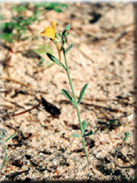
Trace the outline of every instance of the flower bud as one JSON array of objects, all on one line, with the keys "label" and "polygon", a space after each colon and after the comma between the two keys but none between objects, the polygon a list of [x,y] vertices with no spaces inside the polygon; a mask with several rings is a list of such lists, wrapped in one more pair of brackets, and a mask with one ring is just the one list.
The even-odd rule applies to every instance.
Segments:
[{"label": "flower bud", "polygon": [[64,30],[62,36],[63,34],[64,39],[65,37],[66,39],[69,34],[69,31],[68,30]]}]

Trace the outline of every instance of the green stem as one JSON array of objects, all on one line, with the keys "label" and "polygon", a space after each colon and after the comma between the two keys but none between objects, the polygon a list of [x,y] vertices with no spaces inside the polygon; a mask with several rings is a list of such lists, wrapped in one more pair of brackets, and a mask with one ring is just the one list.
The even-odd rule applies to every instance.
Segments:
[{"label": "green stem", "polygon": [[74,99],[76,104],[77,104],[76,107],[78,117],[80,126],[81,133],[83,146],[84,147],[84,151],[85,153],[88,165],[89,165],[89,161],[86,149],[85,142],[85,138],[82,136],[83,132],[82,123],[80,115],[80,113],[78,105],[77,100],[74,89],[71,78],[70,77],[69,69],[68,66],[67,62],[66,53],[64,47],[63,47],[64,61],[65,59],[66,70],[70,85]]}]

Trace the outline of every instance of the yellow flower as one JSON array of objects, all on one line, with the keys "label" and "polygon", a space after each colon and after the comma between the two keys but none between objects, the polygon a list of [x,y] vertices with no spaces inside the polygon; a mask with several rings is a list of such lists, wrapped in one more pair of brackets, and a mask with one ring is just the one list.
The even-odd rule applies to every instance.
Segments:
[{"label": "yellow flower", "polygon": [[60,63],[61,63],[61,59],[60,46],[60,41],[57,37],[56,39],[56,33],[55,35],[56,31],[56,21],[53,21],[51,26],[50,27],[46,27],[44,30],[44,31],[41,32],[41,35],[48,36],[54,41],[58,42],[54,44],[56,45],[56,47],[58,52],[59,58]]},{"label": "yellow flower", "polygon": [[51,27],[47,27],[44,29],[45,30],[41,32],[41,35],[48,36],[52,39],[54,40],[55,38],[56,25],[56,21],[54,21],[53,20],[52,25]]}]

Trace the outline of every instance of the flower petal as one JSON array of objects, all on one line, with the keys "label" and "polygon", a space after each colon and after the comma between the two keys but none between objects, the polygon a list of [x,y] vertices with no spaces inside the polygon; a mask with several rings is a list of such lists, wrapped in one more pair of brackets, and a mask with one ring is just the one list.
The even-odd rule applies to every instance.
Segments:
[{"label": "flower petal", "polygon": [[52,23],[52,27],[56,33],[56,21],[53,21]]},{"label": "flower petal", "polygon": [[55,25],[55,23],[53,28],[53,26],[51,27],[47,27],[44,29],[45,30],[41,32],[41,35],[48,36],[52,39],[55,39],[55,28],[54,30]]}]

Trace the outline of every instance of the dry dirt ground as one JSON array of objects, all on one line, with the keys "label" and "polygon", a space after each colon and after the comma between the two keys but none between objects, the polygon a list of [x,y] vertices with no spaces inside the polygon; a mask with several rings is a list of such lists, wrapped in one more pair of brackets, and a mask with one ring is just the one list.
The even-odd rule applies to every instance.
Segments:
[{"label": "dry dirt ground", "polygon": [[[95,181],[100,180],[105,180],[114,181],[130,179],[135,177],[136,162],[135,161],[135,136],[134,113],[136,106],[134,98],[135,92],[133,83],[134,81],[134,69],[133,65],[134,59],[134,5],[130,3],[115,3],[111,4],[105,3],[100,4],[94,3],[68,3],[68,9],[63,8],[63,12],[59,13],[52,10],[40,14],[40,21],[34,22],[30,27],[32,31],[28,31],[29,40],[12,43],[12,52],[8,53],[8,49],[1,44],[0,80],[0,99],[1,119],[0,124],[7,132],[7,137],[17,132],[17,136],[6,142],[7,149],[7,165],[2,169],[0,181],[4,181],[27,180],[25,181],[40,180],[91,180]],[[34,54],[32,50],[36,49],[39,45],[44,44],[51,47],[55,56],[58,57],[57,51],[54,44],[46,37],[40,36],[40,32],[46,27],[51,25],[54,20],[57,22],[57,32],[62,32],[65,26],[69,23],[71,27],[68,39],[68,44],[74,43],[74,47],[69,51],[67,56],[70,73],[77,97],[83,86],[88,82],[88,87],[80,105],[81,119],[87,121],[86,133],[93,130],[94,134],[86,138],[86,146],[90,162],[89,167],[87,164],[82,143],[81,138],[73,138],[71,134],[76,133],[80,134],[80,129],[75,108],[67,100],[61,93],[61,88],[71,92],[66,73],[62,68],[55,64],[49,67],[48,65],[50,61],[46,54],[39,55],[45,59],[44,65],[40,65],[40,57]],[[0,3],[1,13],[4,17],[4,21],[10,22],[12,20],[13,12],[10,8],[15,4],[5,3]],[[130,136],[124,144],[123,139],[125,132],[129,132]],[[32,11],[31,8],[26,11],[26,16],[31,16]],[[1,154],[1,164],[3,161],[4,154]],[[42,96],[46,101],[41,103]],[[6,61],[8,54],[8,64]],[[64,62],[62,54],[62,64]],[[5,41],[1,40],[2,44]],[[53,110],[48,112],[49,109]]]}]

